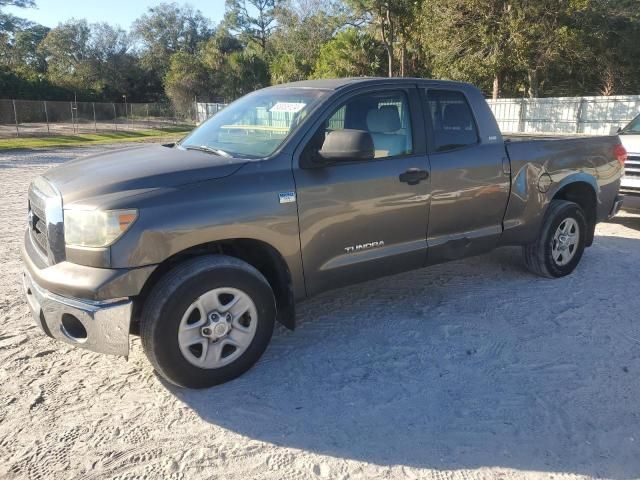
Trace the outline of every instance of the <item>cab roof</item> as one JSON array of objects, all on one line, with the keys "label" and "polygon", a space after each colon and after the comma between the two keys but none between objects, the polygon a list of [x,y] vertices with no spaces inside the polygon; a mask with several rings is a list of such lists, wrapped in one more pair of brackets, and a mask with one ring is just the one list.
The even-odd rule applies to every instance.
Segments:
[{"label": "cab roof", "polygon": [[468,87],[471,84],[460,82],[407,77],[349,77],[347,78],[306,80],[276,85],[268,88],[307,88],[329,90],[338,90],[350,86],[360,85],[359,86],[382,84],[380,85],[396,84],[400,85],[405,84],[414,84],[418,83],[423,84],[456,86],[459,88],[464,86]]}]

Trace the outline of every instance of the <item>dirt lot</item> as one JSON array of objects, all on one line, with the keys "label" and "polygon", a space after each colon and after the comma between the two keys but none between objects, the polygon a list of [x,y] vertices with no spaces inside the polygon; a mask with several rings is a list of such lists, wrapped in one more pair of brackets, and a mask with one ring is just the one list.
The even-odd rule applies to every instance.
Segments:
[{"label": "dirt lot", "polygon": [[56,479],[135,478],[295,479],[318,478],[353,479],[378,478],[481,479],[609,477],[640,477],[640,216],[628,212],[598,228],[596,241],[573,276],[553,281],[537,278],[523,271],[518,249],[504,249],[489,255],[384,279],[326,294],[300,305],[298,331],[278,330],[263,360],[245,376],[231,383],[205,391],[181,391],[160,381],[146,362],[138,338],[134,338],[130,360],[103,356],[58,344],[41,334],[32,322],[21,296],[19,244],[25,218],[27,185],[35,175],[60,162],[99,150],[98,148],[0,154],[0,260],[5,267],[0,282],[0,478]]}]

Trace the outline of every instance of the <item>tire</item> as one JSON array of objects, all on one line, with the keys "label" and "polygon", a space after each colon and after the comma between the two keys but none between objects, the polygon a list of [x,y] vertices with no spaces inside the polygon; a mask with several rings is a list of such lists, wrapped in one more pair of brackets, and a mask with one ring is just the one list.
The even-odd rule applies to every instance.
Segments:
[{"label": "tire", "polygon": [[[140,323],[140,333],[144,352],[156,371],[164,378],[177,386],[189,388],[206,388],[229,381],[241,375],[254,365],[264,352],[272,336],[276,314],[275,299],[270,285],[261,273],[250,265],[236,258],[220,255],[209,255],[188,260],[180,264],[164,275],[153,289],[143,307]],[[215,328],[205,329],[209,326],[216,327],[220,322],[222,330],[228,329],[226,335],[219,337],[204,337],[204,332],[213,336],[222,334]],[[245,345],[236,348],[235,338],[231,334],[239,336]],[[246,313],[235,315],[234,308],[239,312],[248,304]],[[225,357],[223,352],[234,350]],[[218,306],[209,309],[206,304]],[[188,346],[193,341],[200,342]]]},{"label": "tire", "polygon": [[[587,223],[585,214],[581,207],[573,202],[562,200],[553,200],[550,204],[546,213],[541,230],[535,242],[523,247],[525,265],[532,273],[549,278],[559,278],[570,274],[576,268],[582,257],[585,247],[587,236]],[[559,245],[559,240],[556,240],[556,233],[559,233],[559,228],[574,228],[579,233],[572,250],[570,244],[566,251],[566,257],[560,251],[563,247],[554,248],[554,245]],[[569,242],[573,242],[575,238],[570,236]],[[560,258],[556,257],[560,252]]]}]

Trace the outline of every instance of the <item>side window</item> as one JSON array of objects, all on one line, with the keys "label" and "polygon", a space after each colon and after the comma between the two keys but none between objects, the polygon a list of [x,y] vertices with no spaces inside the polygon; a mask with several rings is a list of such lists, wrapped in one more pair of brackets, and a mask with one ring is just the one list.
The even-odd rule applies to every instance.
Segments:
[{"label": "side window", "polygon": [[412,130],[409,107],[406,93],[402,91],[389,91],[391,92],[370,93],[357,96],[348,100],[333,112],[314,136],[307,148],[317,151],[321,148],[322,144],[328,132],[344,129],[353,129],[369,131],[374,144],[375,158],[384,158],[411,154],[413,150]]},{"label": "side window", "polygon": [[479,138],[471,109],[464,95],[459,91],[436,90],[427,90],[428,113],[430,112],[433,131],[435,151],[439,152],[452,150],[477,143]]}]

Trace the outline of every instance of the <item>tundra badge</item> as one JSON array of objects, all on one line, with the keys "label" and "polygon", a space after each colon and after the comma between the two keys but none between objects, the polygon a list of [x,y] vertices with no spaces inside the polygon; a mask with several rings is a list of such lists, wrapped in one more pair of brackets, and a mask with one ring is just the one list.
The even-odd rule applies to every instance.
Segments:
[{"label": "tundra badge", "polygon": [[353,246],[349,246],[344,249],[346,253],[353,253],[358,252],[362,250],[367,250],[369,249],[382,247],[385,245],[383,241],[377,241],[373,242],[369,242],[364,244],[358,244]]}]

